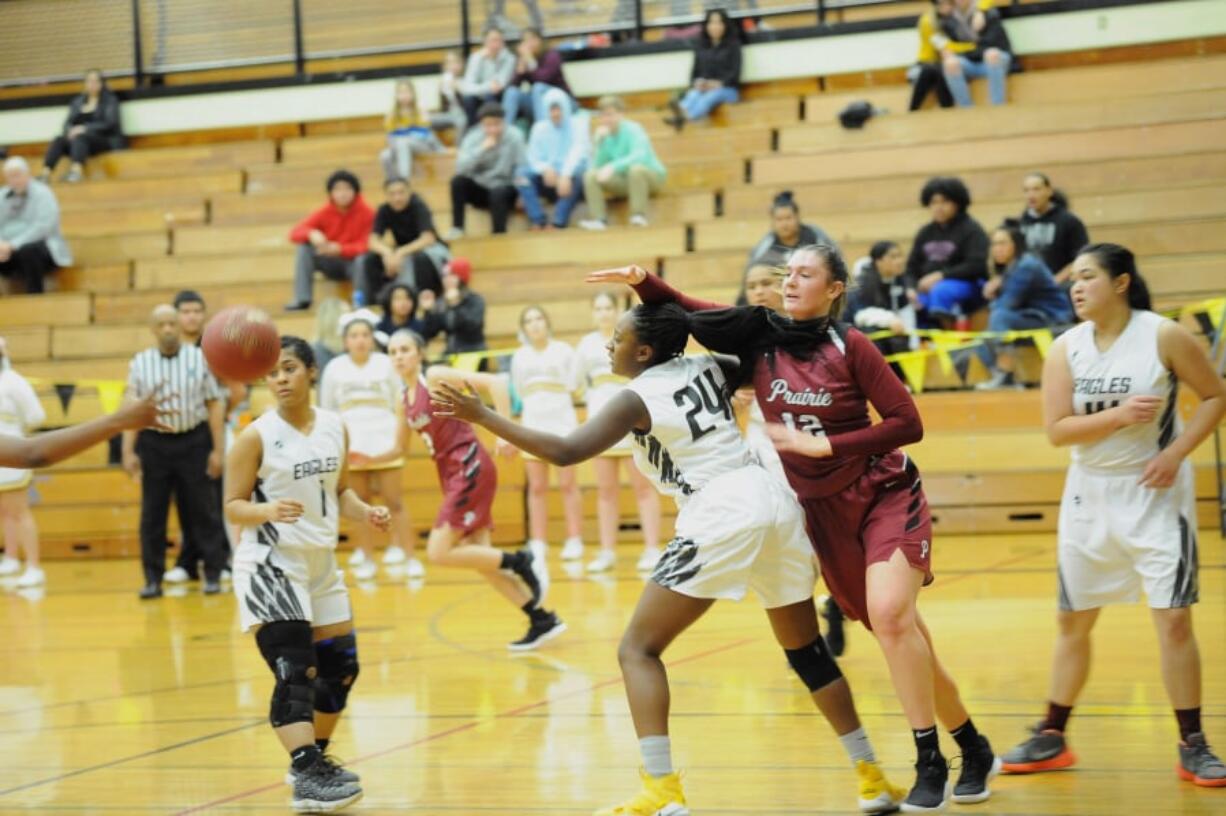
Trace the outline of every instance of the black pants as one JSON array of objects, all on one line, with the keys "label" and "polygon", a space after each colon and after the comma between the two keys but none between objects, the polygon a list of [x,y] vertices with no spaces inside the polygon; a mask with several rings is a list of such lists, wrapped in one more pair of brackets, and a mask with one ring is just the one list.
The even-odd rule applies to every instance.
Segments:
[{"label": "black pants", "polygon": [[37,241],[20,247],[14,251],[8,260],[0,263],[0,275],[18,277],[25,286],[26,293],[44,293],[44,277],[57,267],[44,241]]},{"label": "black pants", "polygon": [[442,287],[439,271],[431,257],[421,250],[409,256],[412,277],[410,281],[405,269],[392,270],[390,276],[386,268],[382,256],[370,251],[359,258],[354,272],[354,286],[365,293],[365,303],[370,304],[376,303],[381,289],[393,282],[402,282],[411,285],[416,293],[428,289],[441,295]]},{"label": "black pants", "polygon": [[910,112],[920,109],[929,94],[935,92],[938,103],[942,108],[949,108],[954,106],[954,101],[945,79],[941,65],[937,64],[920,63],[917,67],[919,71],[915,81],[909,107]]},{"label": "black pants", "polygon": [[[181,543],[179,555],[176,561],[176,566],[182,568],[194,579],[198,577],[200,564],[203,560],[202,551],[196,539],[192,537],[191,532],[194,523],[191,519],[192,505],[183,492],[175,494],[176,508],[179,516],[181,529]],[[215,494],[212,498],[218,511],[218,517],[222,527],[222,548],[223,564],[229,561],[230,549],[229,540],[225,533],[222,488],[222,479],[209,479],[209,488]]]},{"label": "black pants", "polygon": [[509,214],[516,200],[517,190],[511,185],[488,188],[484,187],[468,177],[457,175],[451,181],[452,222],[455,227],[463,230],[465,219],[465,206],[470,205],[489,210],[491,214],[493,234],[506,233]]},{"label": "black pants", "polygon": [[215,492],[206,473],[208,456],[211,450],[211,435],[205,422],[182,434],[165,434],[143,430],[138,436],[136,450],[142,469],[142,489],[140,531],[143,569],[147,583],[161,583],[165,567],[166,529],[171,497],[176,495],[188,509],[187,518],[179,520],[185,527],[185,535],[196,543],[203,559],[206,579],[217,580],[224,565],[223,544],[224,536]]},{"label": "black pants", "polygon": [[459,100],[467,118],[468,127],[473,127],[479,123],[477,116],[479,109],[487,102],[500,102],[501,94],[487,94],[483,95],[460,95]]},{"label": "black pants", "polygon": [[110,147],[110,141],[108,137],[91,135],[87,133],[68,138],[62,135],[57,137],[50,142],[44,161],[44,165],[49,168],[54,168],[65,154],[69,155],[73,163],[84,164],[89,157],[108,151]]}]

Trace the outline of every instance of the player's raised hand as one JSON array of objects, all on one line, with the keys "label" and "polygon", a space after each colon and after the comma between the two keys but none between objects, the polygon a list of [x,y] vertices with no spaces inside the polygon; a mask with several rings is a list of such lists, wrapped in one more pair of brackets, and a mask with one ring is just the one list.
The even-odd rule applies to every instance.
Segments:
[{"label": "player's raised hand", "polygon": [[585,282],[597,284],[612,284],[619,283],[629,285],[636,285],[643,282],[648,274],[645,269],[634,264],[623,267],[600,270],[589,273],[585,278]]},{"label": "player's raised hand", "polygon": [[304,513],[305,509],[300,502],[290,499],[280,499],[267,505],[267,511],[268,521],[272,522],[289,524],[296,523]]},{"label": "player's raised hand", "polygon": [[434,414],[473,423],[478,421],[485,409],[476,392],[470,384],[466,383],[463,391],[448,382],[440,380],[431,392],[432,409]]},{"label": "player's raised hand", "polygon": [[138,430],[150,428],[165,432],[173,429],[166,422],[171,412],[170,402],[176,394],[166,392],[165,384],[160,384],[143,398],[130,402],[114,413],[124,430]]},{"label": "player's raised hand", "polygon": [[385,506],[378,506],[368,505],[366,515],[368,524],[381,532],[386,532],[390,529],[391,523],[391,518],[390,511]]}]

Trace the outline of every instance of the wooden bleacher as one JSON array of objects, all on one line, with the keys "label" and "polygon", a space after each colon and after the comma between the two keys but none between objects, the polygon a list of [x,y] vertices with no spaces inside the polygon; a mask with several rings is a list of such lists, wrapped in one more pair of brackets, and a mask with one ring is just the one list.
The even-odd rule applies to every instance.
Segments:
[{"label": "wooden bleacher", "polygon": [[[907,87],[892,85],[816,94],[802,82],[749,90],[747,103],[727,108],[715,121],[674,135],[651,109],[635,110],[670,167],[670,184],[653,205],[651,227],[594,233],[527,233],[516,219],[508,236],[490,236],[483,215],[472,216],[470,234],[453,248],[474,262],[475,288],[488,298],[487,333],[494,348],[512,345],[519,312],[530,301],[546,305],[561,338],[573,341],[589,329],[589,291],[580,284],[586,270],[633,260],[655,267],[684,289],[730,301],[735,295],[748,248],[766,231],[769,200],[781,188],[795,191],[805,220],[816,222],[838,239],[849,259],[862,255],[872,241],[887,237],[905,245],[926,218],[917,201],[920,185],[933,174],[958,173],[976,199],[971,211],[986,228],[1020,211],[1020,182],[1029,169],[1045,170],[1068,193],[1095,240],[1115,240],[1134,248],[1159,303],[1179,304],[1226,291],[1226,57],[1201,57],[1032,72],[1010,77],[1010,106],[902,115]],[[44,381],[38,388],[52,426],[86,419],[102,411],[95,387],[82,383],[65,413],[50,383],[124,377],[129,355],[149,344],[148,312],[182,287],[200,289],[212,309],[249,302],[275,313],[281,331],[312,335],[313,316],[279,312],[289,296],[293,251],[286,238],[290,225],[323,199],[323,179],[338,166],[359,171],[372,204],[379,199],[377,155],[383,140],[374,118],[288,129],[275,138],[185,144],[127,151],[94,164],[86,184],[57,188],[77,265],[56,274],[57,293],[0,299],[0,321],[19,371]],[[1053,529],[1065,460],[1039,433],[1037,392],[1019,394],[925,393],[919,397],[928,435],[913,451],[923,470],[940,531],[971,533]],[[37,476],[38,516],[47,553],[53,556],[133,555],[138,501],[136,487],[97,448]],[[511,544],[523,538],[522,467],[516,460],[502,464],[496,516],[498,542]],[[431,469],[417,450],[406,469],[406,493],[416,530],[428,528],[439,498]],[[451,155],[422,158],[413,183],[445,227]],[[844,131],[831,123],[836,112],[852,98],[868,98],[897,112],[871,121],[863,131]],[[1202,523],[1214,513],[1211,463],[1205,447],[1195,454]],[[581,469],[588,537],[595,541],[593,476]],[[621,496],[626,519],[634,517],[629,488]],[[549,504],[554,529],[561,523],[557,496]],[[942,381],[933,357],[929,380]],[[320,298],[337,287],[316,283]]]}]

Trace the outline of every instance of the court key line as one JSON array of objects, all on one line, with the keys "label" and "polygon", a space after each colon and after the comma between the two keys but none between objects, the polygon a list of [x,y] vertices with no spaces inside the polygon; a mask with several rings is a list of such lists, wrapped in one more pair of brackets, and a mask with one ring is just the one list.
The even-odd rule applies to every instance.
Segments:
[{"label": "court key line", "polygon": [[[474,729],[488,721],[483,717],[448,729],[358,757],[347,764],[354,765]],[[513,718],[533,710],[573,697],[591,693],[624,682],[620,676],[555,696],[546,698],[493,715],[492,720]],[[176,812],[174,816],[186,816],[263,793],[285,788],[281,781],[238,793],[200,805]],[[753,642],[755,638],[744,638],[714,648],[678,659],[667,664],[669,668],[726,652]]]}]

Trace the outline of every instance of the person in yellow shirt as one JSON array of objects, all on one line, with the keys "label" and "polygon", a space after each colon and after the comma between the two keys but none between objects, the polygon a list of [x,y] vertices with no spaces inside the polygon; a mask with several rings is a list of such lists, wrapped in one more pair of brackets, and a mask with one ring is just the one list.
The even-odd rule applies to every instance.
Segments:
[{"label": "person in yellow shirt", "polygon": [[387,133],[387,147],[379,154],[386,181],[395,178],[410,179],[413,155],[440,152],[445,148],[432,130],[429,122],[420,111],[415,88],[411,80],[405,78],[397,81],[395,88],[395,99],[391,110],[385,118],[385,129]]}]

